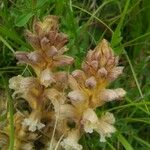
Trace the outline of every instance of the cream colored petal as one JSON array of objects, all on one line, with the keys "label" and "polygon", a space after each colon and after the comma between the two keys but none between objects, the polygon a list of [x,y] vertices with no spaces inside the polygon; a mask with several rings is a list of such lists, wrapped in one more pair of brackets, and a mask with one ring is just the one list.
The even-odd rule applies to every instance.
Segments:
[{"label": "cream colored petal", "polygon": [[113,115],[114,114],[108,113],[105,114],[105,115],[100,118],[102,119],[99,119],[99,122],[97,126],[96,130],[100,135],[100,142],[104,142],[107,140],[104,138],[108,137],[111,137],[111,134],[115,132],[116,130],[114,126],[113,125],[115,121],[115,119]]},{"label": "cream colored petal", "polygon": [[19,51],[15,53],[15,57],[19,60],[19,63],[25,63],[30,65],[34,68],[32,69],[37,69],[34,67],[37,67],[41,69],[43,68],[44,65],[45,67],[45,61],[40,51],[35,51],[30,53],[24,52],[19,52]]},{"label": "cream colored petal", "polygon": [[93,131],[96,127],[98,122],[98,118],[96,114],[93,109],[90,109],[90,108],[86,110],[83,114],[81,122],[83,124],[85,132],[88,133],[92,133]]},{"label": "cream colored petal", "polygon": [[34,131],[39,130],[43,128],[44,126],[45,128],[45,125],[41,123],[38,119],[37,117],[37,119],[29,118],[25,118],[23,122],[22,123],[23,126],[25,127],[29,127],[29,129],[28,130],[32,132],[36,132]]},{"label": "cream colored petal", "polygon": [[30,53],[26,52],[23,52],[17,51],[16,53],[15,51],[15,56],[18,61],[19,59],[19,63],[25,63],[29,64],[30,62],[27,55]]},{"label": "cream colored petal", "polygon": [[75,90],[70,92],[69,91],[68,96],[71,100],[72,101],[77,102],[81,102],[85,100],[85,97],[83,93],[78,90]]},{"label": "cream colored petal", "polygon": [[108,76],[108,79],[112,81],[118,78],[118,76],[122,74],[124,67],[118,66],[120,67],[116,67],[113,69],[112,70]]},{"label": "cream colored petal", "polygon": [[9,79],[9,88],[15,90],[19,90],[20,88],[20,84],[24,77],[23,77],[20,75],[13,77]]},{"label": "cream colored petal", "polygon": [[21,75],[17,75],[19,76],[16,76],[10,79],[9,82],[9,88],[14,90],[19,93],[19,92],[21,93],[25,93],[29,91],[30,91],[31,87],[32,89],[33,87],[38,89],[40,85],[39,86],[39,82],[35,79],[37,78],[31,77],[22,77]]},{"label": "cream colored petal", "polygon": [[115,122],[115,118],[113,114],[109,112],[107,112],[101,117],[101,121],[102,120],[110,124],[114,124]]},{"label": "cream colored petal", "polygon": [[106,102],[108,102],[114,100],[118,100],[125,96],[126,92],[126,91],[121,88],[117,88],[119,89],[110,90],[112,89],[107,89],[103,90],[100,94],[100,100],[102,100]]},{"label": "cream colored petal", "polygon": [[61,142],[61,146],[66,150],[82,150],[82,146],[79,144],[78,143],[80,136],[79,135],[79,131],[74,129],[75,130],[72,130],[68,132],[68,136]]},{"label": "cream colored petal", "polygon": [[88,108],[85,112],[84,110],[83,117],[82,116],[83,120],[87,120],[91,122],[92,123],[96,123],[98,120],[98,118],[94,110],[90,108]]},{"label": "cream colored petal", "polygon": [[43,70],[40,75],[40,80],[41,84],[45,86],[46,87],[50,86],[52,83],[56,82],[50,69],[48,68],[44,70]]}]

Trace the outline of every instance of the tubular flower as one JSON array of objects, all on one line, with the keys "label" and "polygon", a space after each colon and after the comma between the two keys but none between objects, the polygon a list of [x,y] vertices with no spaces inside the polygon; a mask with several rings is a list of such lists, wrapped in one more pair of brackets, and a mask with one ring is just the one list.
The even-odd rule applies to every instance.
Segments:
[{"label": "tubular flower", "polygon": [[[58,71],[58,68],[67,65],[71,65],[74,60],[73,58],[64,54],[67,50],[66,45],[68,41],[67,35],[59,31],[58,21],[58,17],[54,16],[47,16],[42,21],[36,20],[33,24],[33,32],[26,30],[26,36],[27,40],[31,45],[34,51],[30,52],[16,52],[15,55],[19,62],[30,65],[35,72],[36,76],[28,77],[24,77],[20,75],[13,77],[9,80],[9,88],[13,90],[12,96],[14,100],[14,126],[15,130],[14,137],[14,150],[27,150],[39,149],[48,150],[53,149],[80,150],[84,147],[78,143],[82,135],[88,133],[97,132],[100,136],[100,142],[105,142],[107,137],[110,137],[116,130],[114,126],[115,119],[112,113],[106,111],[106,113],[98,117],[95,111],[96,108],[101,109],[99,108],[107,102],[115,100],[119,102],[126,93],[122,88],[108,89],[109,83],[115,80],[123,72],[123,66],[118,66],[118,57],[113,52],[108,42],[104,39],[98,44],[94,50],[89,50],[82,64],[81,69],[75,70],[71,73],[64,71]],[[0,148],[4,149],[8,149],[10,127],[8,117],[7,118],[3,125],[0,124]],[[0,112],[6,112],[3,108]]]},{"label": "tubular flower", "polygon": [[83,117],[81,122],[84,127],[85,132],[88,133],[92,133],[94,130],[100,134],[100,141],[102,142],[106,142],[105,137],[110,137],[112,132],[113,134],[116,130],[113,125],[115,123],[115,119],[113,115],[113,114],[108,112],[99,119],[98,118],[96,114],[93,109],[88,109],[83,113]]},{"label": "tubular flower", "polygon": [[72,130],[68,132],[68,136],[61,142],[61,146],[66,150],[81,150],[82,148],[82,147],[79,143],[78,145],[78,141],[80,137],[79,136],[79,132],[78,131],[74,129],[75,130]]},{"label": "tubular flower", "polygon": [[111,137],[111,134],[115,132],[116,130],[114,126],[112,125],[115,123],[115,119],[112,113],[107,112],[107,113],[100,118],[96,129],[95,129],[100,135],[100,142],[104,142],[106,141],[105,137]]}]

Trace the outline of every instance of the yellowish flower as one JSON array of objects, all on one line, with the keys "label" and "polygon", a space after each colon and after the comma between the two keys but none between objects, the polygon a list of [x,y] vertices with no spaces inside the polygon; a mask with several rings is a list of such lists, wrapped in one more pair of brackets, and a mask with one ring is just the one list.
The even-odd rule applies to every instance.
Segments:
[{"label": "yellowish flower", "polygon": [[100,99],[107,102],[114,100],[118,100],[125,96],[126,92],[126,91],[121,88],[117,88],[119,89],[110,90],[112,89],[105,89],[101,91],[100,95]]},{"label": "yellowish flower", "polygon": [[81,150],[82,148],[83,147],[79,144],[78,143],[80,137],[79,132],[79,131],[75,129],[73,130],[72,130],[68,132],[68,136],[64,139],[63,140],[61,143],[61,146],[66,150]]},{"label": "yellowish flower", "polygon": [[34,132],[34,131],[42,129],[42,128],[46,126],[37,119],[39,118],[34,119],[30,117],[31,118],[25,118],[23,122],[22,123],[23,126],[25,127],[29,127],[29,129],[28,130],[32,132]]},{"label": "yellowish flower", "polygon": [[114,126],[112,125],[115,123],[115,119],[112,113],[107,112],[107,113],[102,116],[99,120],[97,127],[95,130],[100,134],[100,142],[104,142],[106,141],[105,137],[111,137],[111,134],[115,132],[116,130]]},{"label": "yellowish flower", "polygon": [[14,90],[13,97],[16,98],[23,98],[31,105],[29,106],[33,108],[31,109],[37,109],[37,107],[42,107],[41,104],[43,102],[42,100],[43,96],[42,98],[43,88],[41,84],[40,84],[38,79],[33,77],[23,77],[19,75],[19,76],[14,77],[9,80],[9,88]]},{"label": "yellowish flower", "polygon": [[[31,150],[38,147],[34,146],[36,142],[43,144],[42,148],[55,149],[57,145],[60,149],[62,148],[66,150],[81,150],[82,146],[78,142],[84,133],[91,133],[95,131],[100,134],[100,142],[105,142],[106,138],[111,136],[116,130],[114,126],[115,119],[112,113],[107,112],[99,118],[95,111],[96,108],[101,106],[108,102],[115,100],[119,100],[127,94],[122,88],[112,89],[108,89],[109,83],[115,80],[123,72],[123,67],[118,65],[118,57],[113,52],[108,42],[104,39],[98,44],[94,50],[90,50],[82,64],[81,69],[75,70],[70,74],[64,71],[57,71],[57,68],[67,65],[71,65],[74,60],[73,58],[63,54],[68,50],[65,46],[68,41],[68,37],[63,33],[59,32],[58,17],[54,16],[46,16],[43,21],[35,20],[33,26],[33,32],[26,31],[26,36],[29,43],[30,43],[34,50],[33,52],[16,52],[15,54],[20,63],[24,63],[30,65],[36,73],[36,77],[24,77],[20,75],[12,78],[9,81],[9,88],[14,90],[13,97],[16,100],[22,100],[25,104],[24,108],[19,113],[19,109],[15,107],[14,122],[15,131],[14,148],[16,149]],[[0,127],[4,129],[4,134],[0,133],[4,138],[6,140],[0,140],[2,148],[7,148],[6,144],[9,140],[9,124],[5,127]],[[52,137],[52,143],[50,141]],[[49,145],[49,143],[53,144]]]},{"label": "yellowish flower", "polygon": [[100,134],[100,141],[102,142],[106,142],[105,137],[111,137],[111,134],[115,132],[116,130],[113,125],[115,123],[115,119],[113,115],[113,114],[108,112],[99,119],[98,118],[96,114],[93,109],[87,109],[83,114],[82,120],[81,122],[84,127],[85,132],[88,133],[92,133],[94,130]]}]

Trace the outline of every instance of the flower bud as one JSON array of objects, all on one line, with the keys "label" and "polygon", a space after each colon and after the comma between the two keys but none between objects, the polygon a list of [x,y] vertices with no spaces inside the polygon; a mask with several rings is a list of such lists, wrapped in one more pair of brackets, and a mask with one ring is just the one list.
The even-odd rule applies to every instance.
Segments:
[{"label": "flower bud", "polygon": [[85,96],[83,95],[84,94],[77,90],[73,91],[72,91],[68,93],[68,97],[73,101],[78,102],[80,102],[85,100]]},{"label": "flower bud", "polygon": [[52,46],[46,51],[46,55],[49,57],[52,57],[58,54],[58,50],[53,46]]},{"label": "flower bud", "polygon": [[106,69],[103,67],[98,70],[98,75],[101,77],[106,77],[108,73]]},{"label": "flower bud", "polygon": [[96,77],[92,76],[86,80],[85,83],[86,87],[93,88],[95,87],[97,83],[95,78]]},{"label": "flower bud", "polygon": [[52,83],[56,82],[54,79],[54,78],[50,69],[48,68],[46,69],[41,72],[40,79],[41,84],[45,86],[46,87],[50,86]]},{"label": "flower bud", "polygon": [[96,70],[98,69],[98,61],[94,60],[89,64]]},{"label": "flower bud", "polygon": [[116,67],[113,69],[112,70],[108,76],[109,80],[113,81],[114,80],[118,78],[118,76],[122,74],[124,67],[118,66],[120,67]]},{"label": "flower bud", "polygon": [[102,91],[100,95],[100,99],[107,102],[109,101],[116,100],[114,99],[118,100],[125,96],[126,92],[126,91],[121,88],[117,88],[119,89],[110,90],[112,89],[106,89]]}]

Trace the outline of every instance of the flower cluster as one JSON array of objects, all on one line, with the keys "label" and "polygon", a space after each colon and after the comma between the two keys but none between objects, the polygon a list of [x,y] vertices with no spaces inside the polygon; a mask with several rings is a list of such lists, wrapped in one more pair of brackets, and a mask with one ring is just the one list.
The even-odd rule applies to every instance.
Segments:
[{"label": "flower cluster", "polygon": [[[115,100],[120,100],[126,93],[122,88],[112,89],[107,89],[108,85],[118,77],[123,72],[123,66],[118,66],[118,58],[110,47],[108,42],[104,39],[98,44],[94,50],[89,50],[86,57],[82,64],[81,70],[75,70],[71,73],[63,71],[59,71],[59,67],[62,67],[66,65],[71,65],[74,61],[74,59],[64,54],[67,50],[66,45],[68,41],[67,35],[59,31],[58,20],[57,16],[48,16],[44,18],[43,22],[36,20],[33,24],[33,32],[26,31],[26,38],[33,48],[35,50],[31,52],[16,52],[15,55],[19,62],[30,65],[33,69],[36,75],[35,77],[24,77],[20,75],[13,77],[9,81],[9,88],[14,91],[13,98],[19,106],[18,100],[23,107],[16,109],[14,116],[15,137],[14,150],[31,150],[35,149],[37,144],[41,145],[41,149],[50,150],[56,149],[75,150],[81,150],[83,147],[79,143],[81,136],[86,133],[97,132],[100,136],[100,142],[105,142],[106,138],[111,136],[116,130],[114,126],[115,118],[113,114],[109,112],[103,114],[103,112],[99,118],[94,110],[108,102]],[[9,139],[9,125],[8,125],[3,128],[3,132],[0,132],[4,138],[2,146],[6,150]]]}]

